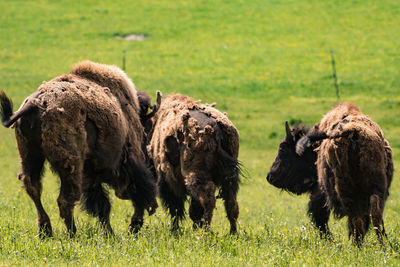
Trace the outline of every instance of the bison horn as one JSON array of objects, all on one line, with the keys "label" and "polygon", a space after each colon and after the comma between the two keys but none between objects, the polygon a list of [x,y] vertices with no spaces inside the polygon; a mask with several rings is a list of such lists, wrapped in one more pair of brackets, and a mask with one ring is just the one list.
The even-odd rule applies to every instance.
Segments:
[{"label": "bison horn", "polygon": [[289,128],[288,121],[286,121],[285,124],[286,131],[286,135],[287,137],[291,137],[292,136],[290,126]]},{"label": "bison horn", "polygon": [[158,90],[156,94],[157,94],[157,96],[156,103],[158,107],[159,107],[161,103],[162,95],[161,91]]},{"label": "bison horn", "polygon": [[153,107],[153,113],[157,112],[161,104],[162,95],[161,91],[157,90],[156,94],[157,96],[155,105]]}]

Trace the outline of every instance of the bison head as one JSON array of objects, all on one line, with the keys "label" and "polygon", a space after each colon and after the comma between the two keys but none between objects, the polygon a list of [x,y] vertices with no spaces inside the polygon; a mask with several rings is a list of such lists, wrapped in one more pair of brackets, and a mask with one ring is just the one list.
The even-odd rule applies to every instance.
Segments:
[{"label": "bison head", "polygon": [[144,127],[146,127],[146,124],[149,119],[150,119],[153,112],[153,107],[151,104],[151,99],[149,95],[145,92],[141,91],[137,91],[138,101],[139,101],[140,113],[140,119],[143,126]]},{"label": "bison head", "polygon": [[316,153],[312,147],[307,147],[300,157],[296,152],[296,144],[308,131],[303,127],[296,126],[291,130],[287,122],[285,123],[286,131],[286,136],[279,146],[278,154],[270,169],[267,177],[266,178],[268,182],[278,188],[297,194],[301,194],[311,190],[317,181],[317,172],[315,164],[317,157]]},{"label": "bison head", "polygon": [[144,128],[146,133],[148,133],[152,127],[152,124],[151,119],[154,115],[160,106],[161,100],[162,95],[160,91],[157,91],[157,101],[155,105],[151,105],[151,97],[146,93],[141,91],[137,91],[137,93],[140,109],[140,118],[142,125]]}]

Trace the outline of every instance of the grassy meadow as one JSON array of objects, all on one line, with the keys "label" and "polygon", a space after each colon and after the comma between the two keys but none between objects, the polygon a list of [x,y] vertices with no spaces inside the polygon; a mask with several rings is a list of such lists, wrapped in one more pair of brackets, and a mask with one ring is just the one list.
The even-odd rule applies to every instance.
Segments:
[{"label": "grassy meadow", "polygon": [[[321,240],[306,214],[308,196],[294,196],[273,187],[266,182],[265,177],[276,155],[278,145],[284,136],[284,120],[312,125],[337,102],[332,76],[330,49],[334,51],[342,101],[352,101],[381,126],[394,151],[395,168],[400,165],[400,16],[400,3],[396,0],[311,1],[301,0],[270,1],[252,0],[179,1],[165,0],[130,1],[43,1],[1,0],[0,5],[0,87],[14,100],[15,108],[44,81],[67,72],[75,62],[87,59],[102,63],[122,66],[122,54],[126,49],[126,71],[137,87],[154,96],[156,91],[186,94],[207,103],[217,102],[217,108],[227,113],[240,132],[240,159],[251,175],[241,183],[238,199],[240,208],[238,236],[229,236],[229,225],[221,199],[217,204],[210,232],[193,231],[188,217],[179,234],[170,233],[170,216],[161,208],[151,217],[146,216],[143,230],[136,236],[128,235],[127,229],[133,209],[128,201],[118,200],[111,191],[112,205],[111,222],[116,234],[112,239],[100,231],[96,220],[90,217],[77,206],[75,210],[78,231],[76,238],[70,239],[60,218],[56,200],[59,192],[59,179],[48,169],[45,174],[42,200],[52,222],[55,237],[43,240],[37,236],[36,208],[16,178],[20,166],[13,130],[0,127],[0,265],[177,265],[181,266],[285,265],[400,265],[400,174],[396,170],[384,215],[388,238],[385,249],[379,247],[374,232],[370,231],[361,250],[355,247],[348,241],[346,218],[338,221],[331,218],[330,226],[334,236],[334,241]],[[114,36],[141,32],[150,36],[142,42],[120,40]]]}]

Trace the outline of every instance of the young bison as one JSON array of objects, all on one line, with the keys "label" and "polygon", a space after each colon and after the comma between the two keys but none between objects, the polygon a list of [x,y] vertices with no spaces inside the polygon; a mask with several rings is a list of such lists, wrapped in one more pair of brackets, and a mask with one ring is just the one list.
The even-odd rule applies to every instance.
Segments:
[{"label": "young bison", "polygon": [[68,75],[62,75],[42,84],[37,90],[25,100],[17,112],[12,113],[12,102],[4,93],[0,91],[0,101],[2,109],[2,122],[5,127],[14,126],[23,171],[17,176],[23,183],[28,194],[34,202],[38,212],[38,222],[41,236],[52,236],[52,229],[49,218],[43,207],[40,199],[42,187],[41,180],[44,161],[48,160],[53,170],[59,174],[61,182],[60,194],[57,200],[61,216],[64,220],[70,235],[74,235],[76,231],[73,215],[74,204],[82,198],[83,205],[90,215],[97,216],[105,229],[112,233],[109,217],[111,206],[107,193],[101,184],[105,183],[115,190],[116,197],[132,200],[135,210],[130,226],[131,230],[138,231],[143,223],[143,216],[146,208],[151,214],[156,206],[154,179],[146,165],[146,151],[142,151],[144,131],[140,121],[140,109],[136,90],[130,79],[119,68],[86,61],[76,64]]},{"label": "young bison", "polygon": [[236,198],[238,192],[240,168],[237,160],[239,149],[239,135],[237,130],[227,117],[210,105],[205,105],[186,96],[176,94],[168,96],[162,100],[158,110],[153,117],[153,128],[149,135],[150,142],[148,149],[150,157],[153,161],[158,179],[158,192],[173,221],[173,229],[178,229],[180,220],[185,217],[184,203],[188,194],[191,199],[189,213],[190,217],[193,221],[193,227],[208,227],[211,222],[216,201],[215,192],[218,186],[220,188],[219,197],[224,199],[227,216],[230,222],[230,233],[237,233],[238,204]]},{"label": "young bison", "polygon": [[371,219],[379,241],[383,242],[382,238],[385,234],[383,219],[384,204],[389,194],[389,189],[393,175],[392,151],[379,126],[367,116],[362,114],[358,107],[349,103],[341,103],[336,106],[309,132],[295,128],[292,134],[287,125],[287,136],[280,146],[280,150],[267,178],[270,183],[278,187],[300,194],[308,191],[312,193],[309,209],[313,220],[322,233],[328,233],[328,225],[329,214],[332,209],[337,219],[348,215],[348,222],[349,234],[357,245],[360,245],[369,227]]}]

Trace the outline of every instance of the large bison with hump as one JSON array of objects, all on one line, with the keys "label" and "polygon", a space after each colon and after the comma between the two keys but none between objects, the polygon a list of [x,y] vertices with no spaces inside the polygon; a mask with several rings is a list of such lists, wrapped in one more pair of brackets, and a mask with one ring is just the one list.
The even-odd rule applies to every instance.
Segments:
[{"label": "large bison with hump", "polygon": [[38,222],[41,235],[52,236],[52,229],[50,220],[42,205],[40,198],[42,189],[41,179],[45,160],[48,160],[53,170],[60,175],[61,183],[60,193],[57,200],[60,213],[71,236],[77,231],[73,217],[74,204],[82,198],[83,206],[90,214],[98,217],[102,225],[107,231],[112,232],[109,217],[111,207],[108,195],[102,184],[108,184],[119,198],[131,200],[136,210],[132,217],[130,227],[132,231],[138,231],[143,223],[143,216],[146,208],[151,214],[157,206],[155,196],[155,183],[151,173],[148,169],[143,145],[144,131],[140,119],[141,111],[135,87],[123,71],[116,67],[85,61],[74,66],[69,74],[59,76],[48,82],[44,82],[37,90],[25,100],[17,112],[13,113],[11,100],[1,91],[0,98],[2,110],[2,124],[7,127],[14,126],[23,171],[17,177],[22,181],[27,192],[34,202],[38,212]]},{"label": "large bison with hump", "polygon": [[377,235],[378,239],[382,244],[382,236],[386,236],[383,221],[384,204],[389,194],[389,189],[393,175],[392,151],[380,127],[367,116],[362,113],[358,107],[350,103],[340,103],[325,115],[319,124],[315,125],[310,131],[297,127],[291,130],[286,123],[287,132],[286,137],[280,145],[278,155],[267,177],[268,181],[275,186],[299,194],[311,191],[309,210],[313,221],[323,234],[329,233],[328,220],[331,209],[338,219],[348,215],[348,222],[349,234],[357,245],[360,245],[369,227],[371,219]]},{"label": "large bison with hump", "polygon": [[238,204],[236,198],[239,186],[240,167],[237,159],[239,150],[239,135],[237,130],[225,115],[209,105],[202,104],[186,96],[175,94],[163,98],[159,107],[152,120],[153,126],[149,134],[149,142],[148,151],[153,162],[158,179],[158,193],[164,205],[168,209],[171,216],[173,229],[178,229],[180,220],[185,217],[184,203],[189,195],[191,199],[189,213],[194,228],[201,227],[208,227],[211,222],[216,201],[215,192],[219,186],[219,196],[224,200],[231,233],[237,233]]}]

